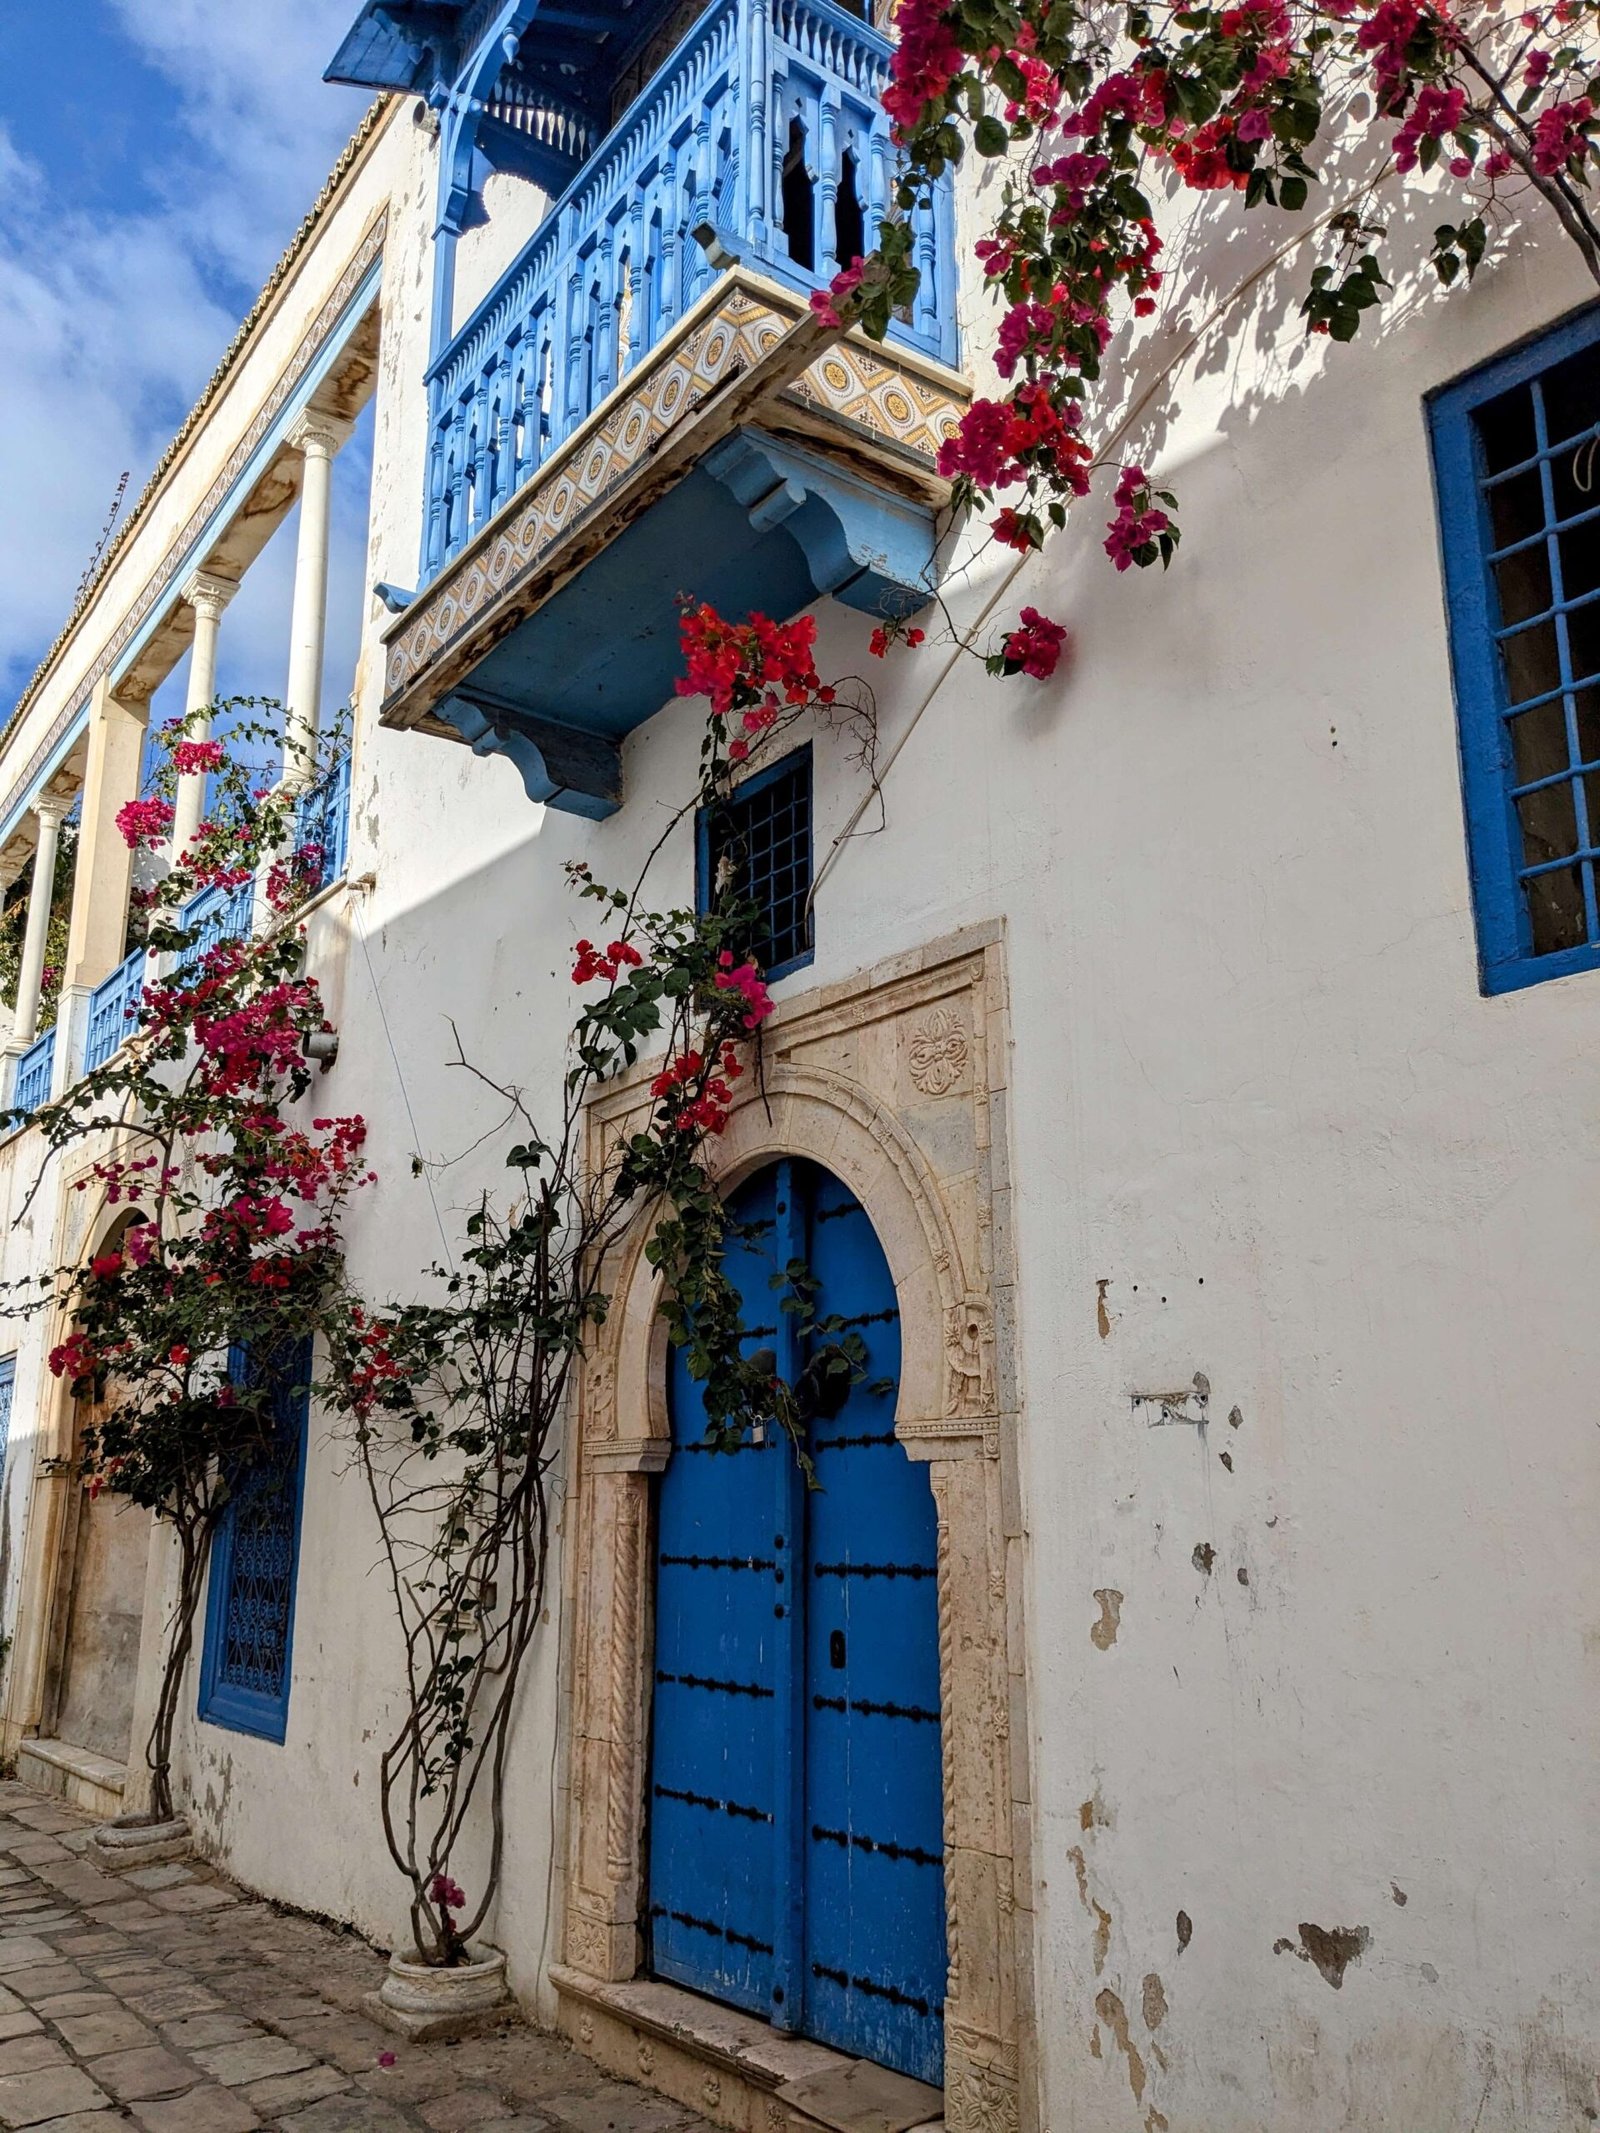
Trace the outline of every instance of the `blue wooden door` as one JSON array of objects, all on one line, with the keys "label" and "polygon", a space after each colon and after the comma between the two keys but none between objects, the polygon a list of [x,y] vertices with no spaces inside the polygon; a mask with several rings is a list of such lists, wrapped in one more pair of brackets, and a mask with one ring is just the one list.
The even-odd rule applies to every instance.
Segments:
[{"label": "blue wooden door", "polygon": [[[811,1490],[776,1426],[728,1453],[704,1445],[705,1412],[676,1352],[668,1385],[675,1451],[659,1487],[654,1725],[649,1803],[651,1964],[659,1974],[936,2085],[941,2081],[945,1945],[934,1503],[924,1469],[911,1463],[892,1432],[901,1338],[890,1272],[861,1205],[827,1172],[801,1162],[777,1164],[742,1188],[730,1208],[741,1229],[727,1263],[742,1292],[750,1350],[769,1346],[792,1384],[816,1344],[848,1329],[866,1342],[867,1366],[838,1414],[812,1423],[809,1444],[818,1486]],[[795,1261],[808,1268],[817,1331],[807,1336],[785,1302]]]}]

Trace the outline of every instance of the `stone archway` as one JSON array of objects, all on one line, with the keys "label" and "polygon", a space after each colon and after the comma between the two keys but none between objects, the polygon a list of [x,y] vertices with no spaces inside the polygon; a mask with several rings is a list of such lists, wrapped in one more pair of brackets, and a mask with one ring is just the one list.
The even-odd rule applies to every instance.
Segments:
[{"label": "stone archway", "polygon": [[[986,927],[785,1005],[767,1029],[762,1089],[747,1094],[714,1152],[715,1176],[725,1191],[782,1156],[807,1157],[838,1177],[865,1209],[887,1257],[900,1313],[903,1357],[895,1429],[910,1456],[927,1464],[936,1507],[949,1981],[945,2001],[945,2121],[953,2133],[1002,2133],[1035,2122],[1023,2011],[1031,2006],[1032,1916],[1020,1593],[1012,1282],[1005,1142],[1006,1029],[1001,934]],[[554,1973],[564,2028],[605,2063],[733,2125],[806,2126],[785,2087],[795,2048],[749,2017],[727,2015],[670,1986],[639,1981],[645,1769],[651,1675],[651,1475],[666,1465],[665,1338],[643,1232],[619,1245],[605,1283],[613,1310],[584,1376],[573,1482],[575,1544],[570,1555],[569,1853],[566,1880],[565,1965]],[[592,1159],[648,1105],[648,1066],[607,1090],[591,1112]]]}]

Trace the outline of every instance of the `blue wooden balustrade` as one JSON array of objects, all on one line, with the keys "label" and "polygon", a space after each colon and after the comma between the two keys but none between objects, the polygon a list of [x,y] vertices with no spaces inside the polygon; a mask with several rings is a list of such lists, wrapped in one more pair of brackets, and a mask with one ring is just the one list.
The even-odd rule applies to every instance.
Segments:
[{"label": "blue wooden balustrade", "polygon": [[255,883],[252,878],[234,886],[212,886],[200,891],[183,906],[178,922],[185,928],[197,930],[197,938],[179,959],[179,970],[186,971],[210,949],[223,940],[242,938],[250,932],[253,911]]},{"label": "blue wooden balustrade", "polygon": [[13,1094],[13,1108],[24,1113],[33,1113],[48,1099],[51,1087],[55,1049],[56,1029],[52,1027],[41,1035],[18,1059]]},{"label": "blue wooden balustrade", "polygon": [[84,1072],[90,1072],[110,1059],[131,1032],[143,992],[147,961],[146,951],[141,947],[130,954],[90,995],[84,1059]]},{"label": "blue wooden balustrade", "polygon": [[[892,45],[882,34],[829,0],[719,0],[701,16],[554,204],[521,254],[429,371],[430,444],[423,552],[424,578],[436,575],[712,285],[721,266],[739,259],[802,291],[817,289],[870,245],[891,200],[896,156],[880,101]],[[956,362],[951,200],[944,187],[932,207],[916,213],[916,256],[923,280],[910,318],[895,323],[891,337],[930,356]],[[709,236],[719,264],[694,233]]]},{"label": "blue wooden balustrade", "polygon": [[301,796],[297,813],[297,844],[301,849],[314,848],[320,855],[306,893],[314,895],[342,877],[347,861],[351,773],[350,756],[342,753],[327,772]]}]

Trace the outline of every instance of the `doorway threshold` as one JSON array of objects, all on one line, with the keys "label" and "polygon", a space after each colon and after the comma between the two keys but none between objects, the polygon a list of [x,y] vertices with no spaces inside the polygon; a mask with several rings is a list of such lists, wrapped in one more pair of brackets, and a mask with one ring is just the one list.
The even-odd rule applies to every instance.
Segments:
[{"label": "doorway threshold", "polygon": [[122,1813],[127,1767],[96,1751],[57,1740],[29,1738],[20,1742],[17,1752],[17,1777],[36,1791],[64,1799],[69,1805],[109,1821]]},{"label": "doorway threshold", "polygon": [[673,1985],[643,1977],[624,1983],[607,1982],[559,1965],[549,1973],[560,2002],[559,2029],[609,2072],[657,2091],[726,2127],[772,2133],[943,2133],[944,2098],[940,2090],[804,2038],[776,2032],[768,2023]]}]

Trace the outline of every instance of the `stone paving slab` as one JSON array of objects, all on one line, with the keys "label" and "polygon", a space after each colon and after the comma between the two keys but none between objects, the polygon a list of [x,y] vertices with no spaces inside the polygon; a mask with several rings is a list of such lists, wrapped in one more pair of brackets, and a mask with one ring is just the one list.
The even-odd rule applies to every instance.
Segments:
[{"label": "stone paving slab", "polygon": [[108,1876],[80,1856],[93,1820],[11,1781],[0,1781],[0,2133],[451,2133],[714,2133],[703,2118],[608,2076],[565,2044],[510,2017],[501,2029],[451,2044],[413,2045],[366,2020],[363,2001],[382,1981],[385,1960],[357,1938],[254,1898],[199,1861],[176,1862],[128,1876]]}]

